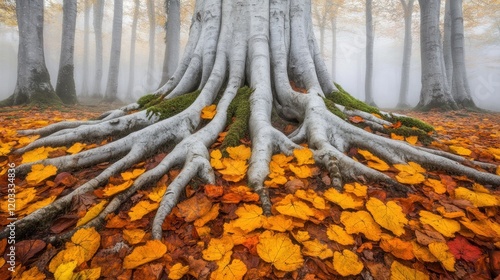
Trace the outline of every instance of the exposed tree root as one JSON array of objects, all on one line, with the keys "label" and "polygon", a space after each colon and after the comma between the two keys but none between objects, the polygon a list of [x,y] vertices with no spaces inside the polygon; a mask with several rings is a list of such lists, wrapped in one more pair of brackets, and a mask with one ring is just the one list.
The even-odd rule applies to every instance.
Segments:
[{"label": "exposed tree root", "polygon": [[[186,186],[193,178],[198,177],[209,183],[214,183],[215,177],[209,162],[209,148],[232,120],[227,116],[228,110],[240,87],[246,84],[253,89],[248,101],[250,108],[248,124],[252,146],[252,153],[247,175],[248,185],[259,194],[264,212],[271,215],[271,201],[264,183],[269,173],[269,165],[272,155],[278,153],[290,154],[304,142],[313,151],[316,161],[329,172],[333,187],[340,189],[349,181],[377,182],[390,187],[392,195],[402,196],[415,190],[414,186],[400,184],[387,175],[364,165],[348,156],[348,151],[354,147],[368,150],[391,164],[413,161],[430,168],[464,175],[478,182],[497,187],[500,183],[500,176],[476,170],[473,165],[492,172],[496,165],[469,161],[461,157],[441,151],[413,146],[405,142],[393,140],[367,131],[350,122],[350,117],[359,116],[374,132],[389,133],[394,123],[399,122],[409,131],[416,131],[425,136],[432,128],[424,123],[407,117],[382,112],[353,98],[340,87],[330,82],[311,31],[312,26],[304,0],[271,0],[269,5],[263,0],[239,1],[198,0],[185,56],[173,77],[154,93],[129,106],[103,114],[100,120],[81,122],[63,122],[36,130],[23,131],[22,134],[38,134],[43,137],[16,152],[21,153],[43,146],[67,146],[80,141],[113,138],[108,144],[76,154],[24,164],[17,168],[18,174],[26,174],[34,164],[54,165],[61,171],[83,168],[106,162],[114,162],[100,174],[54,202],[17,221],[16,230],[18,238],[32,234],[34,228],[50,224],[53,219],[68,209],[75,197],[92,191],[106,184],[110,177],[123,171],[161,151],[169,151],[166,157],[156,166],[138,177],[130,188],[114,196],[102,212],[82,227],[101,227],[108,215],[118,210],[120,206],[139,190],[152,185],[174,167],[183,167],[179,174],[168,187],[152,224],[152,234],[155,239],[162,239],[162,223],[178,202]],[[273,109],[286,119],[298,121],[299,127],[288,136],[272,126],[271,115]],[[210,122],[202,122],[200,118],[201,109],[217,102],[217,113]],[[307,90],[306,94],[293,90],[291,82]],[[63,235],[51,237],[49,242],[72,236],[69,232]],[[171,105],[183,98],[190,103]],[[0,232],[0,238],[7,237],[8,229]],[[199,89],[193,96],[187,93]],[[141,108],[137,113],[129,112]]]}]

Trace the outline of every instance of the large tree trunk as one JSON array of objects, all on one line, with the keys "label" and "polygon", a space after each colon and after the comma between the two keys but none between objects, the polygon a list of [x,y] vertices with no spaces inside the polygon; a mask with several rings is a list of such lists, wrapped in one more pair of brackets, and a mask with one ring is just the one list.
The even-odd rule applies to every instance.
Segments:
[{"label": "large tree trunk", "polygon": [[337,14],[335,14],[331,21],[332,41],[331,51],[332,55],[331,68],[332,66],[331,74],[332,80],[335,81],[336,79],[337,58]]},{"label": "large tree trunk", "polygon": [[156,28],[155,9],[155,5],[154,0],[147,0],[147,5],[149,24],[149,57],[148,62],[147,79],[147,83],[150,90],[153,84],[154,86],[154,77],[155,51],[155,34]]},{"label": "large tree trunk", "polygon": [[[161,152],[170,151],[159,163],[139,176],[129,188],[111,198],[99,215],[82,227],[101,227],[107,216],[118,211],[138,191],[157,182],[174,167],[182,166],[181,170],[168,187],[151,224],[153,239],[163,238],[162,223],[181,197],[192,178],[198,178],[208,183],[215,184],[215,175],[210,163],[209,149],[225,128],[229,127],[222,147],[238,146],[246,131],[250,133],[252,149],[248,167],[246,184],[259,194],[263,211],[266,215],[271,215],[271,201],[265,181],[269,179],[271,156],[276,153],[292,154],[294,149],[301,149],[300,143],[306,143],[313,153],[315,161],[330,173],[331,186],[341,190],[345,181],[363,180],[385,185],[395,194],[404,195],[413,188],[396,182],[390,177],[355,160],[348,154],[357,148],[369,150],[390,164],[413,162],[421,163],[428,169],[445,169],[485,184],[500,185],[500,177],[468,166],[475,165],[494,172],[496,165],[473,162],[455,155],[411,145],[405,142],[389,139],[387,128],[399,121],[405,130],[425,137],[433,128],[414,119],[388,114],[355,99],[342,89],[333,85],[313,35],[309,2],[301,0],[197,0],[194,19],[183,59],[171,79],[154,94],[145,96],[135,104],[105,114],[101,120],[77,122],[62,122],[37,130],[22,131],[26,134],[40,134],[44,136],[16,151],[22,153],[39,147],[70,145],[83,139],[101,140],[113,139],[107,144],[72,155],[62,156],[24,164],[16,167],[16,176],[23,176],[36,164],[53,165],[60,172],[92,166],[104,162],[112,163],[95,177],[50,204],[15,222],[16,238],[28,235],[35,226],[47,225],[65,209],[69,209],[74,199],[104,186],[111,177]],[[271,119],[273,109],[286,119],[298,122],[298,128],[288,135],[275,128]],[[202,121],[201,112],[205,107],[216,103],[217,109],[213,119]],[[349,121],[354,116],[361,116],[372,133]],[[8,228],[0,232],[0,238],[6,237],[10,232]],[[71,236],[74,229],[62,236]],[[140,109],[130,115],[125,112]],[[292,87],[293,83],[304,88]]]},{"label": "large tree trunk", "polygon": [[82,73],[83,71],[82,86],[81,95],[86,97],[89,96],[89,43],[90,21],[90,16],[91,0],[85,0],[84,5],[85,3],[84,10],[84,39],[83,62],[83,68]]},{"label": "large tree trunk", "polygon": [[172,76],[177,67],[179,62],[180,48],[180,0],[165,0],[165,7],[167,15],[167,19],[165,28],[166,32],[165,42],[166,44],[163,64],[163,68],[161,81],[160,86],[165,84]]},{"label": "large tree trunk", "polygon": [[121,50],[122,25],[123,11],[123,0],[114,0],[114,9],[113,22],[112,39],[110,60],[110,64],[108,74],[108,78],[106,90],[104,100],[108,102],[112,102],[117,100],[118,81],[119,75],[120,58]]},{"label": "large tree trunk", "polygon": [[76,104],[77,102],[76,91],[74,77],[74,50],[75,34],[77,10],[77,4],[76,0],[64,0],[63,5],[63,27],[61,49],[59,69],[56,87],[56,93],[65,104]]},{"label": "large tree trunk", "polygon": [[450,5],[450,0],[445,0],[444,28],[443,29],[443,54],[446,72],[446,76],[448,84],[453,92],[452,84],[453,74],[452,46],[452,23]]},{"label": "large tree trunk", "polygon": [[446,110],[457,109],[457,105],[453,99],[447,82],[441,40],[439,25],[440,0],[419,0],[421,11],[421,42],[422,86],[419,103],[416,109],[423,110],[427,110],[435,108]]},{"label": "large tree trunk", "polygon": [[398,108],[406,108],[410,107],[408,101],[410,74],[410,70],[412,47],[412,18],[413,12],[414,0],[409,0],[407,3],[406,0],[401,0],[401,2],[404,12],[405,29],[404,40],[403,60],[401,74],[401,83],[400,88]]},{"label": "large tree trunk", "polygon": [[105,0],[96,0],[94,4],[93,22],[94,28],[96,48],[95,74],[93,95],[97,97],[103,96],[101,90],[102,86],[103,66],[103,52],[102,29],[102,25],[104,13],[104,6]]},{"label": "large tree trunk", "polygon": [[50,77],[45,62],[43,42],[44,8],[44,0],[18,0],[16,3],[16,9],[19,32],[18,65],[16,87],[13,94],[7,99],[1,102],[1,105],[16,105],[34,103],[48,103],[61,102],[55,93],[50,81]]},{"label": "large tree trunk", "polygon": [[470,109],[476,109],[476,106],[472,98],[467,76],[466,72],[464,48],[464,30],[463,13],[462,9],[463,7],[462,0],[454,0],[450,1],[451,25],[451,47],[453,66],[452,89],[452,96],[459,107]]},{"label": "large tree trunk", "polygon": [[366,0],[366,58],[365,81],[365,102],[370,105],[374,105],[372,80],[373,74],[373,64],[374,42],[374,31],[372,13],[372,4],[373,0]]},{"label": "large tree trunk", "polygon": [[137,27],[139,12],[140,2],[139,0],[135,0],[135,6],[134,10],[132,27],[131,36],[131,42],[129,62],[130,64],[129,70],[128,87],[126,95],[125,100],[130,100],[132,97],[134,92],[135,66],[135,45],[136,41]]}]

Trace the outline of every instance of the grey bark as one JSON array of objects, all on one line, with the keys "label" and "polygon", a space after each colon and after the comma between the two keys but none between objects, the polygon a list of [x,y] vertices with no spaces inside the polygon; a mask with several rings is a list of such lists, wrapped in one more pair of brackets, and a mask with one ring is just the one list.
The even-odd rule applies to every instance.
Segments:
[{"label": "grey bark", "polygon": [[90,7],[91,5],[90,0],[85,0],[84,5],[85,3],[84,10],[84,40],[83,63],[83,72],[82,85],[81,96],[89,96],[89,41],[90,19]]},{"label": "grey bark", "polygon": [[450,0],[446,0],[445,3],[444,25],[443,32],[443,53],[446,72],[447,81],[450,88],[453,92],[452,84],[453,74],[452,47],[451,45],[452,29],[452,23],[450,5]]},{"label": "grey bark", "polygon": [[155,32],[156,28],[155,15],[155,7],[154,0],[147,0],[147,5],[149,24],[149,55],[147,75],[147,81],[148,87],[152,87],[150,86],[153,85],[154,73],[155,51]]},{"label": "grey bark", "polygon": [[137,30],[138,17],[139,13],[140,1],[138,0],[134,0],[135,3],[134,10],[132,27],[131,36],[131,40],[130,55],[129,59],[130,63],[129,71],[128,86],[126,97],[125,99],[131,99],[133,94],[134,87],[135,71],[135,46]]},{"label": "grey bark", "polygon": [[452,96],[459,107],[471,109],[477,108],[471,96],[471,92],[467,77],[465,63],[464,40],[464,34],[463,13],[462,9],[463,5],[462,0],[454,0],[450,2],[450,9],[452,22],[451,27],[451,47],[453,67],[452,90]]},{"label": "grey bark", "polygon": [[177,67],[179,62],[180,44],[180,0],[165,0],[165,5],[167,16],[166,27],[165,25],[166,33],[166,39],[165,37],[166,44],[164,58],[162,75],[161,82],[160,86],[164,85],[173,75]]},{"label": "grey bark", "polygon": [[113,25],[111,51],[110,62],[106,91],[104,99],[108,102],[116,101],[117,97],[119,70],[121,50],[122,25],[123,9],[123,0],[114,0],[114,6]]},{"label": "grey bark", "polygon": [[16,3],[16,10],[19,32],[18,61],[17,78],[16,87],[13,94],[7,99],[2,102],[1,105],[16,105],[32,103],[51,103],[59,100],[50,82],[50,77],[45,63],[43,43],[44,4],[44,0],[18,0]]},{"label": "grey bark", "polygon": [[444,110],[448,110],[457,109],[457,105],[453,99],[447,82],[441,40],[441,36],[439,26],[440,0],[419,0],[421,11],[421,55],[422,73],[421,78],[422,86],[419,103],[416,108],[420,110],[427,110],[437,108]]},{"label": "grey bark", "polygon": [[96,47],[96,60],[95,65],[96,65],[94,85],[93,96],[102,96],[101,86],[102,82],[103,70],[103,53],[102,30],[102,24],[104,13],[104,6],[105,0],[96,0],[94,4],[94,8],[93,21],[95,37]]},{"label": "grey bark", "polygon": [[373,23],[372,12],[372,4],[373,0],[366,0],[366,59],[365,82],[365,102],[370,105],[374,105],[372,84],[373,68],[374,37]]},{"label": "grey bark", "polygon": [[400,0],[404,11],[405,30],[404,39],[403,61],[402,65],[400,90],[398,107],[404,108],[409,107],[408,96],[409,92],[410,70],[411,59],[412,49],[412,18],[413,12],[414,0],[409,0],[408,2],[405,0]]},{"label": "grey bark", "polygon": [[76,104],[77,102],[76,91],[74,77],[74,54],[75,34],[77,10],[77,4],[76,0],[63,0],[63,26],[61,48],[59,68],[56,89],[56,93],[65,104]]},{"label": "grey bark", "polygon": [[331,22],[332,40],[332,44],[331,48],[332,56],[331,66],[332,68],[331,72],[332,80],[335,81],[336,79],[337,58],[336,54],[337,50],[337,15],[335,15],[332,20]]}]

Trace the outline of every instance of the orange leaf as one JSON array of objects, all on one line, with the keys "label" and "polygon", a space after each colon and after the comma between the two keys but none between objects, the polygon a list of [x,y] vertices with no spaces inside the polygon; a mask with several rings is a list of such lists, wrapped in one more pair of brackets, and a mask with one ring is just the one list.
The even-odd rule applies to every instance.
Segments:
[{"label": "orange leaf", "polygon": [[416,144],[418,140],[418,136],[409,136],[405,138],[406,142],[410,143],[410,144],[414,145]]},{"label": "orange leaf", "polygon": [[380,240],[381,236],[381,230],[378,224],[374,221],[372,217],[369,213],[365,211],[360,211],[354,212],[342,211],[340,219],[341,223],[344,224],[347,233],[351,234],[358,233],[363,233],[367,239],[374,241]]},{"label": "orange leaf", "polygon": [[410,260],[414,258],[413,249],[412,243],[410,242],[404,241],[398,238],[382,238],[382,239],[379,244],[382,249],[386,252],[390,253],[396,257],[405,260]]},{"label": "orange leaf", "polygon": [[361,117],[356,115],[357,116],[353,116],[348,119],[353,123],[361,123],[365,121],[364,118]]},{"label": "orange leaf", "polygon": [[405,139],[405,137],[403,136],[398,135],[393,133],[391,133],[391,139],[404,141]]},{"label": "orange leaf", "polygon": [[292,271],[296,270],[302,266],[304,261],[300,251],[300,246],[293,244],[286,234],[281,233],[275,234],[271,231],[264,231],[259,238],[259,243],[257,246],[257,252],[260,258],[266,262],[270,263],[279,270],[284,271]]},{"label": "orange leaf", "polygon": [[182,202],[177,205],[179,209],[179,214],[184,218],[186,222],[191,222],[201,217],[211,210],[212,204],[208,198],[203,195],[196,195]]},{"label": "orange leaf", "polygon": [[370,167],[377,170],[382,171],[386,171],[390,169],[389,165],[385,162],[368,151],[359,149],[358,152],[360,154],[368,161],[367,164]]},{"label": "orange leaf", "polygon": [[158,240],[148,240],[145,245],[136,247],[132,252],[124,258],[123,268],[128,269],[132,269],[144,264],[160,258],[167,252],[167,248],[165,244]]},{"label": "orange leaf", "polygon": [[232,238],[229,236],[223,236],[222,238],[218,239],[214,238],[210,239],[207,249],[203,250],[202,252],[203,256],[203,260],[204,259],[208,261],[214,261],[221,260],[227,252],[230,252],[234,246]]},{"label": "orange leaf", "polygon": [[216,105],[214,104],[207,106],[202,109],[201,112],[201,118],[203,119],[212,120],[215,115],[217,111],[216,109]]},{"label": "orange leaf", "polygon": [[249,159],[251,155],[251,150],[250,148],[245,146],[246,145],[240,145],[236,147],[228,147],[226,150],[226,151],[231,159],[245,161]]},{"label": "orange leaf", "polygon": [[342,276],[357,275],[363,270],[364,266],[362,262],[359,259],[356,253],[348,250],[343,250],[342,253],[337,251],[334,254],[333,265],[335,270]]},{"label": "orange leaf", "polygon": [[276,210],[280,213],[289,216],[298,218],[304,220],[308,220],[310,216],[314,216],[314,213],[309,206],[305,203],[297,199],[292,195],[289,194],[283,199],[276,204]]},{"label": "orange leaf", "polygon": [[394,260],[391,266],[391,279],[396,280],[429,280],[429,276],[426,274],[418,270],[410,268]]}]

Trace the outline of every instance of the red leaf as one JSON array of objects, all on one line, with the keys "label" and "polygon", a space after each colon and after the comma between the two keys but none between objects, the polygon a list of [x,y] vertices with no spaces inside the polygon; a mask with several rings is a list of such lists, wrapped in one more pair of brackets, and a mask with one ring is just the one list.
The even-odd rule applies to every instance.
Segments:
[{"label": "red leaf", "polygon": [[467,239],[460,235],[458,235],[455,239],[447,242],[450,252],[454,255],[456,259],[462,259],[470,262],[474,262],[482,256],[482,250],[468,242]]}]

